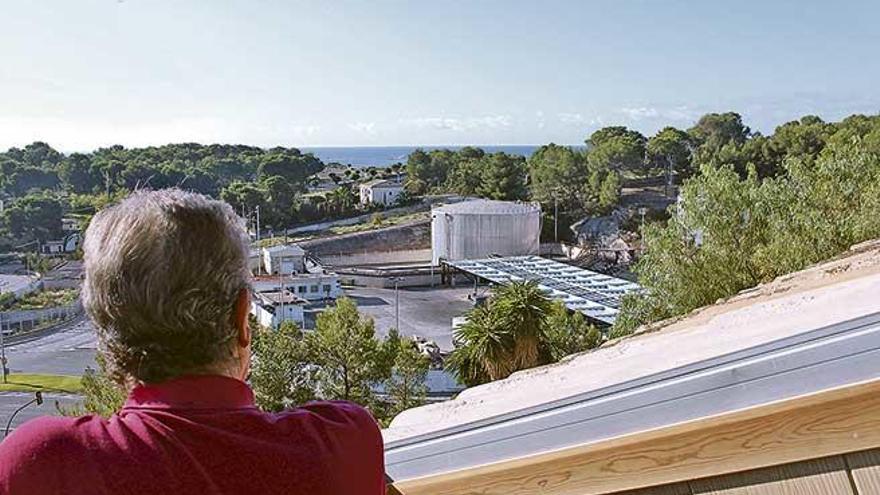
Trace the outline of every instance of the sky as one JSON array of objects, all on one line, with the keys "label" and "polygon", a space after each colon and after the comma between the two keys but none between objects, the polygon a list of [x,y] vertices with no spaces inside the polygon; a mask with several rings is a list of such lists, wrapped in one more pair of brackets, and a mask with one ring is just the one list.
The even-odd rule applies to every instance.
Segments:
[{"label": "sky", "polygon": [[0,37],[0,149],[42,140],[63,151],[85,151],[114,144],[132,147],[182,141],[236,143],[264,146],[317,146],[581,143],[595,128],[623,124],[648,134],[668,125],[686,128],[706,112],[738,111],[752,129],[770,134],[777,125],[810,113],[835,121],[850,114],[880,112],[880,27],[880,1],[770,1],[557,1],[471,0],[453,1],[75,0],[11,0],[3,4]]}]

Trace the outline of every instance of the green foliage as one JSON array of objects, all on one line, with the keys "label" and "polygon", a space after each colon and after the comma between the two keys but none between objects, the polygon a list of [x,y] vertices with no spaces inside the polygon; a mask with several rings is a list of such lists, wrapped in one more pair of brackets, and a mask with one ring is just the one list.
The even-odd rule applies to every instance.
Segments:
[{"label": "green foliage", "polygon": [[83,402],[82,407],[64,407],[56,402],[56,408],[60,414],[68,416],[77,416],[85,414],[96,414],[104,417],[108,417],[121,409],[125,401],[126,395],[123,389],[117,384],[109,379],[105,372],[105,362],[103,356],[98,352],[96,359],[99,369],[87,368],[81,379]]},{"label": "green foliage", "polygon": [[589,147],[588,160],[593,169],[608,169],[618,172],[628,172],[647,176],[648,170],[645,165],[646,145],[646,138],[638,132],[630,130],[622,126],[615,126],[600,129],[594,132],[586,142]]},{"label": "green foliage", "polygon": [[371,385],[383,379],[383,366],[380,359],[381,351],[380,343],[376,337],[373,320],[360,315],[354,302],[347,298],[339,298],[335,307],[327,309],[318,316],[315,330],[306,335],[306,341],[312,361],[316,366],[315,381],[316,389],[321,397],[348,400],[369,406],[375,403]]},{"label": "green foliage", "polygon": [[666,127],[650,138],[647,142],[646,151],[650,169],[655,172],[660,173],[670,172],[681,176],[688,176],[692,174],[691,159],[693,144],[691,137],[684,131],[671,127]]},{"label": "green foliage", "polygon": [[250,380],[254,390],[257,406],[267,411],[279,411],[311,400],[316,397],[313,377],[315,373],[302,332],[294,322],[285,321],[275,330],[252,326],[252,348],[253,356]]},{"label": "green foliage", "polygon": [[667,225],[647,225],[644,232],[646,253],[635,269],[647,294],[625,300],[615,329],[619,333],[630,331],[639,324],[682,314],[783,274],[798,270],[844,251],[851,245],[880,235],[880,148],[873,145],[870,136],[880,133],[880,118],[873,118],[874,129],[864,129],[849,140],[833,141],[814,156],[795,153],[785,161],[778,176],[760,178],[754,166],[744,179],[732,165],[720,166],[704,165],[700,174],[687,182],[681,190],[681,201],[671,212]]},{"label": "green foliage", "polygon": [[455,374],[461,382],[469,386],[505,378],[513,372],[557,361],[567,355],[596,347],[601,341],[601,334],[579,314],[570,314],[564,306],[549,301],[533,282],[518,282],[495,288],[489,302],[470,311],[464,324],[454,332],[456,347],[447,362],[447,368]]},{"label": "green foliage", "polygon": [[5,228],[15,239],[16,243],[23,244],[33,241],[43,242],[60,238],[63,234],[62,227],[62,220],[63,204],[57,195],[49,192],[38,192],[14,199],[10,202],[0,214],[0,221]]},{"label": "green foliage", "polygon": [[477,189],[477,194],[482,197],[495,200],[520,200],[525,199],[527,194],[526,185],[526,173],[525,158],[500,152],[488,155],[480,160],[480,166],[482,170],[481,181]]},{"label": "green foliage", "polygon": [[603,341],[602,333],[593,325],[588,322],[582,313],[569,311],[560,301],[553,303],[550,311],[547,316],[544,333],[550,352],[552,361],[558,361],[567,356],[598,347]]},{"label": "green foliage", "polygon": [[12,309],[29,310],[65,306],[74,303],[79,295],[78,289],[59,289],[57,290],[50,290],[34,292],[26,295],[15,302]]},{"label": "green foliage", "polygon": [[394,353],[393,365],[384,384],[385,390],[388,396],[389,408],[385,414],[385,418],[391,418],[404,410],[422,405],[427,394],[427,389],[425,381],[430,364],[430,360],[425,356],[421,354],[412,340],[407,338],[387,339],[383,345],[396,345],[397,348]]}]

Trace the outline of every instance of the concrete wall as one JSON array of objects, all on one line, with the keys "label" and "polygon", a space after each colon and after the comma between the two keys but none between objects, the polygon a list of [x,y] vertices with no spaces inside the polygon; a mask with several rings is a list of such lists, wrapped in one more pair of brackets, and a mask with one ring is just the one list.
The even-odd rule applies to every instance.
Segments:
[{"label": "concrete wall", "polygon": [[347,254],[333,255],[321,255],[320,260],[327,266],[341,267],[352,266],[384,264],[430,262],[431,248],[427,249],[401,250],[397,251],[359,252]]},{"label": "concrete wall", "polygon": [[[430,222],[426,220],[418,223],[371,231],[349,234],[326,239],[317,239],[299,244],[311,254],[318,257],[324,264],[333,265],[331,261],[333,256],[339,257],[340,263],[347,262],[343,256],[361,255],[368,259],[365,255],[370,255],[374,253],[387,253],[397,251],[405,251],[430,250],[431,245],[430,228]],[[422,261],[422,259],[404,258],[405,255],[400,255],[402,259],[386,261],[382,256],[377,256],[374,263]],[[348,258],[353,263],[364,263],[353,258]],[[424,260],[430,259],[428,255]]]}]

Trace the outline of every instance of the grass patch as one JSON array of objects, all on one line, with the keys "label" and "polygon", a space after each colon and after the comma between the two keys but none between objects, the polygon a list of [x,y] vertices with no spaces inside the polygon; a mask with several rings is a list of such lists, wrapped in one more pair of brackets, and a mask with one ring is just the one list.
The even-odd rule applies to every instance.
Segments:
[{"label": "grass patch", "polygon": [[381,229],[413,221],[422,220],[430,218],[430,212],[419,212],[389,217],[384,217],[379,213],[375,214],[369,221],[362,223],[346,226],[332,227],[329,231],[337,235]]},{"label": "grass patch", "polygon": [[7,378],[7,383],[0,382],[0,392],[5,392],[9,391],[22,392],[49,391],[72,393],[82,393],[81,377],[77,376],[37,374],[10,374]]},{"label": "grass patch", "polygon": [[25,310],[44,309],[54,307],[66,306],[75,302],[78,296],[78,289],[60,289],[54,290],[35,292],[27,295],[14,302],[11,308],[13,310]]}]

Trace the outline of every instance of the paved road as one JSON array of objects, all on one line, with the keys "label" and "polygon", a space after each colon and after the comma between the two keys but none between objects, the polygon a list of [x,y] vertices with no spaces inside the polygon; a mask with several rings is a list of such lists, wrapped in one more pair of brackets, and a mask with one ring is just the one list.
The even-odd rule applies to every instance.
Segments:
[{"label": "paved road", "polygon": [[[96,338],[91,323],[84,319],[80,319],[51,332],[7,346],[7,355],[12,373],[40,373],[80,375],[87,366],[95,367]],[[451,320],[471,308],[471,303],[466,299],[472,288],[406,288],[400,290],[400,325],[402,335],[420,335],[437,342],[441,349],[448,350],[452,348],[451,333]],[[393,289],[357,288],[346,291],[357,303],[361,312],[374,318],[378,334],[384,336],[395,324],[395,297]],[[55,414],[55,400],[67,406],[76,403],[78,397],[64,394],[46,394],[43,406],[30,406],[16,418],[14,425],[40,415]],[[24,393],[0,392],[0,435],[8,417],[16,408],[31,399],[34,395]],[[317,311],[310,311],[308,328],[314,328],[314,321]]]},{"label": "paved road", "polygon": [[[473,291],[473,287],[461,288],[445,288],[401,288],[399,292],[400,302],[400,334],[408,336],[419,335],[436,342],[442,350],[452,350],[452,318],[463,314],[473,307],[467,296]],[[374,318],[378,335],[384,336],[395,324],[395,295],[393,289],[373,288],[358,288],[345,291],[358,305],[360,312]]]},{"label": "paved road", "polygon": [[6,351],[9,367],[13,373],[40,373],[74,375],[80,375],[87,366],[95,367],[94,357],[96,345],[96,339],[91,323],[81,318],[55,331],[42,335],[38,339],[24,341],[7,346]]},{"label": "paved road", "polygon": [[[51,332],[7,346],[6,351],[10,369],[14,373],[41,373],[75,375],[80,375],[87,366],[96,366],[94,359],[96,342],[94,332],[90,323],[83,319],[78,319]],[[44,397],[44,403],[40,406],[32,405],[23,410],[13,421],[12,428],[29,419],[43,415],[57,414],[55,405],[56,401],[70,407],[78,402],[79,397],[72,395],[56,393],[46,393]],[[33,394],[16,392],[0,392],[0,435],[13,411],[33,398]]]}]

